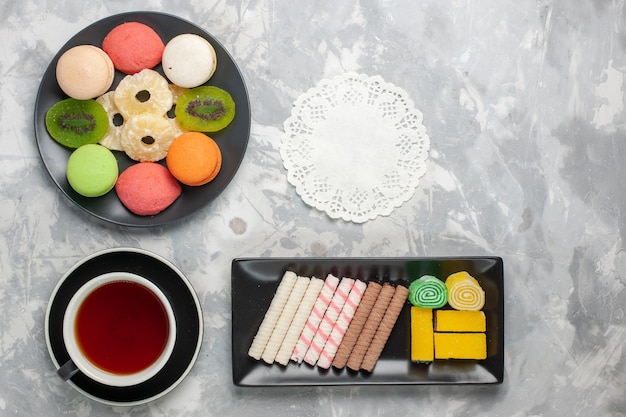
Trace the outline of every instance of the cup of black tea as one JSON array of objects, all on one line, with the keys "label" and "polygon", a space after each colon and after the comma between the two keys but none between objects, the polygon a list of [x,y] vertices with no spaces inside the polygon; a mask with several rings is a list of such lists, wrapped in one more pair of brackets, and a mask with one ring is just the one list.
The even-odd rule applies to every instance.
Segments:
[{"label": "cup of black tea", "polygon": [[58,372],[61,377],[67,380],[79,371],[89,378],[106,385],[122,387],[140,384],[155,376],[169,360],[174,347],[176,335],[176,322],[172,308],[167,298],[159,288],[148,279],[131,273],[121,272],[112,272],[95,277],[83,285],[72,297],[66,309],[63,321],[63,338],[70,360],[61,366]]}]

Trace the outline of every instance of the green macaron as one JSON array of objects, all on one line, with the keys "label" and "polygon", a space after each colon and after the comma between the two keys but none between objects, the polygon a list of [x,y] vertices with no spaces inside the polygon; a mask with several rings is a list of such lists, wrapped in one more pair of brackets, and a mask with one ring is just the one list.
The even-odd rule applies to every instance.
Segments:
[{"label": "green macaron", "polygon": [[117,161],[115,157],[111,151],[103,146],[96,144],[87,144],[80,147],[73,151],[68,160],[66,168],[66,176],[71,187],[79,194],[86,197],[98,197],[103,195],[110,191],[115,185],[119,173]]}]

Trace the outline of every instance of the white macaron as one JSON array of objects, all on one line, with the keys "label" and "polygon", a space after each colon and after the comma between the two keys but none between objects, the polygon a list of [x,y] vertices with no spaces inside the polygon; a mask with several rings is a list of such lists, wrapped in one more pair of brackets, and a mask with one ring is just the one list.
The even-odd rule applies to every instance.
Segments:
[{"label": "white macaron", "polygon": [[172,83],[181,87],[190,88],[199,86],[207,82],[215,72],[216,66],[216,56],[214,48],[207,40],[200,36],[188,33],[179,35],[173,38],[167,43],[163,52],[162,61],[162,67],[165,75]]}]

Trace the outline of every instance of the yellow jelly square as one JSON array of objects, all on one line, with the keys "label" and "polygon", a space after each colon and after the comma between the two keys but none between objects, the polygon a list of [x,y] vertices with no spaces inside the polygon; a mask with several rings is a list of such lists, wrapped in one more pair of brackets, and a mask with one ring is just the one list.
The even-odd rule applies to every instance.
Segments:
[{"label": "yellow jelly square", "polygon": [[435,313],[435,330],[439,332],[486,332],[486,321],[484,311],[470,311],[448,310],[437,310]]},{"label": "yellow jelly square", "polygon": [[411,309],[411,360],[414,362],[432,362],[434,358],[433,331],[433,313],[432,309],[425,308],[421,308],[413,306]]},{"label": "yellow jelly square", "polygon": [[473,359],[480,360],[485,359],[487,355],[486,346],[486,333],[442,333],[436,332],[434,335],[435,359]]}]

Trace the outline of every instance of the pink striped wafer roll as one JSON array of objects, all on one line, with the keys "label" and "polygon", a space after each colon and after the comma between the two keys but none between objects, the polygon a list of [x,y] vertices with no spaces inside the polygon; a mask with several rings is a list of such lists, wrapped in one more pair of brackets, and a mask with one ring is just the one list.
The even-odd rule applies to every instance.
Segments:
[{"label": "pink striped wafer roll", "polygon": [[329,337],[334,325],[338,318],[353,286],[356,280],[349,278],[342,278],[338,287],[331,301],[304,357],[304,361],[310,365],[314,366],[317,362],[320,356],[324,346]]},{"label": "pink striped wafer roll", "polygon": [[329,369],[339,346],[362,298],[367,285],[364,281],[356,280],[354,285],[333,328],[317,362],[317,366],[325,369]]},{"label": "pink striped wafer roll", "polygon": [[307,351],[321,321],[335,292],[339,283],[339,279],[331,274],[326,277],[323,288],[320,292],[312,310],[300,335],[292,354],[291,359],[297,363],[301,363]]}]

